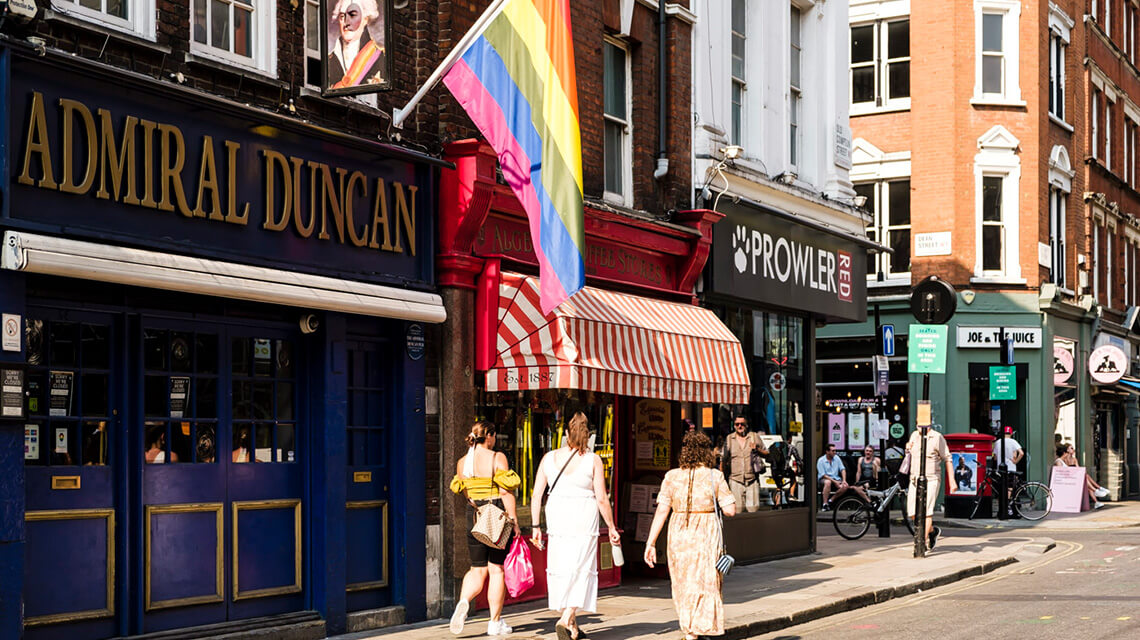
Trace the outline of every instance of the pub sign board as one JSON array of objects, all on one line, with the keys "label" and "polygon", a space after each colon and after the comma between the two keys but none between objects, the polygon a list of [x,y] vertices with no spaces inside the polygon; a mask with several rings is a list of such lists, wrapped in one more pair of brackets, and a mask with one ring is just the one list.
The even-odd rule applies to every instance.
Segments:
[{"label": "pub sign board", "polygon": [[730,202],[719,207],[725,218],[714,224],[711,277],[712,289],[716,293],[754,302],[792,308],[826,317],[831,320],[862,321],[866,319],[866,250],[856,243],[800,225],[756,207]]},{"label": "pub sign board", "polygon": [[395,148],[359,140],[167,84],[87,65],[13,55],[8,100],[8,173],[3,226],[53,234],[76,236],[187,254],[384,283],[426,287],[431,285],[433,253],[434,168],[426,161]]}]

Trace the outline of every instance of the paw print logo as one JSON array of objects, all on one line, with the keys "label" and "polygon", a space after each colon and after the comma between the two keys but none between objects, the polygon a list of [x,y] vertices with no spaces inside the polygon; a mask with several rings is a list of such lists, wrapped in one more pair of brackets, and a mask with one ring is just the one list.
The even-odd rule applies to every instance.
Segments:
[{"label": "paw print logo", "polygon": [[747,267],[747,256],[750,249],[750,244],[748,230],[742,225],[738,225],[732,237],[732,243],[735,250],[734,255],[734,264],[739,273],[744,273]]}]

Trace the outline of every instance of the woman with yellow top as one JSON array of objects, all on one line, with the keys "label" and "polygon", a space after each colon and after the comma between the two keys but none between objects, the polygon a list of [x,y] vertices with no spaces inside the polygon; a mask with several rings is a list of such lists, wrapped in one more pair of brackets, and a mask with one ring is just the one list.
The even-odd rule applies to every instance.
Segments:
[{"label": "woman with yellow top", "polygon": [[468,530],[467,543],[471,567],[463,578],[461,593],[450,621],[450,629],[453,634],[461,633],[472,601],[480,592],[487,581],[487,596],[490,612],[487,634],[494,636],[510,634],[512,630],[501,618],[506,592],[503,564],[513,537],[520,534],[516,512],[516,501],[513,492],[521,483],[519,476],[510,470],[506,456],[494,450],[496,429],[489,422],[477,422],[465,439],[469,450],[457,463],[457,472],[450,485],[451,490],[458,494],[462,493],[469,501],[469,520],[474,523],[476,506],[490,502],[502,507],[513,523],[513,532],[504,549],[497,549],[481,543]]}]

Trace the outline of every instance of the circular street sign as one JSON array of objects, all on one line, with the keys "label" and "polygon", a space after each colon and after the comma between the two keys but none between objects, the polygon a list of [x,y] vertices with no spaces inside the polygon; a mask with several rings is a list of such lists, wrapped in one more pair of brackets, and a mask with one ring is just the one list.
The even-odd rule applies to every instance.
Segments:
[{"label": "circular street sign", "polygon": [[786,382],[784,375],[778,371],[771,374],[768,381],[770,388],[774,391],[781,391],[784,389]]},{"label": "circular street sign", "polygon": [[1054,361],[1053,372],[1055,385],[1065,384],[1071,377],[1074,370],[1074,359],[1072,353],[1066,348],[1059,346],[1055,346],[1053,351]]},{"label": "circular street sign", "polygon": [[905,427],[900,423],[895,422],[890,427],[890,437],[897,439],[902,438],[905,434]]},{"label": "circular street sign", "polygon": [[1126,372],[1128,360],[1127,356],[1120,348],[1109,344],[1096,349],[1089,355],[1089,372],[1094,381],[1101,384],[1111,384],[1117,382]]},{"label": "circular street sign", "polygon": [[921,324],[945,324],[953,315],[956,309],[957,299],[957,293],[951,285],[932,274],[913,288],[910,300],[910,307],[913,315]]}]

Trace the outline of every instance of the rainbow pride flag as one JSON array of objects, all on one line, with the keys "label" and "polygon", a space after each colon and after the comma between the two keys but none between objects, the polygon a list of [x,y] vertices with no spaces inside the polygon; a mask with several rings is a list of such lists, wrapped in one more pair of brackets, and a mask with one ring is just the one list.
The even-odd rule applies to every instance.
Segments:
[{"label": "rainbow pride flag", "polygon": [[496,13],[442,79],[498,155],[503,175],[527,213],[533,243],[540,268],[540,308],[547,314],[584,286],[583,192],[578,103],[568,0],[506,0],[487,9]]}]

